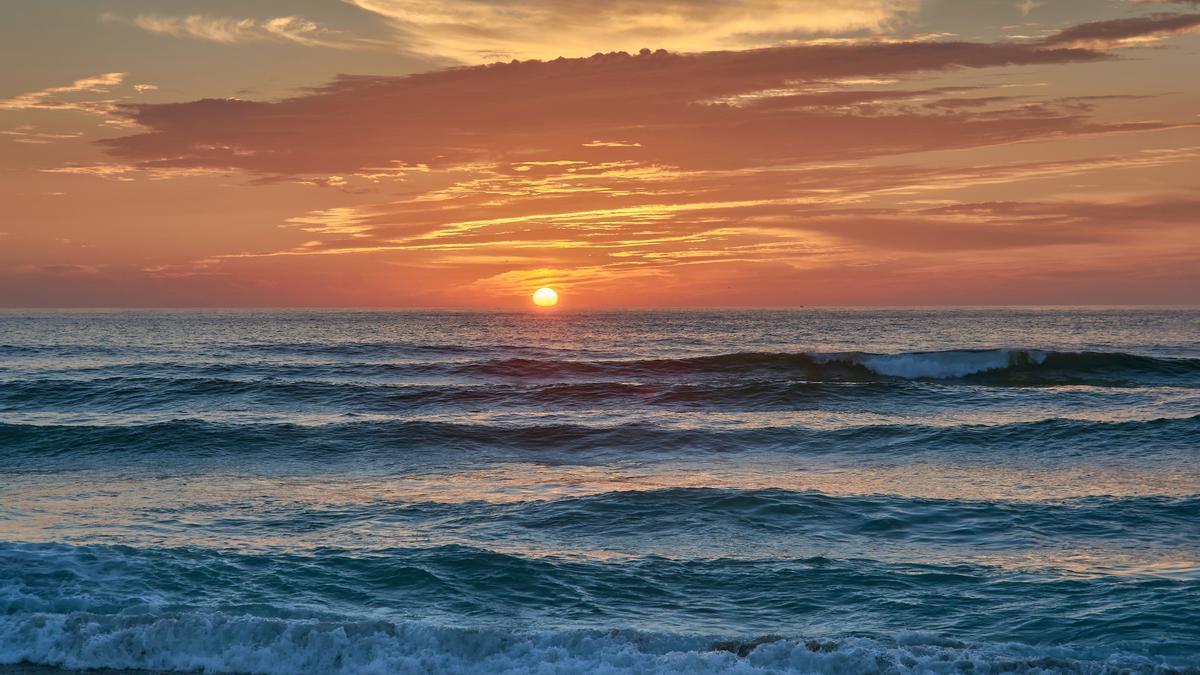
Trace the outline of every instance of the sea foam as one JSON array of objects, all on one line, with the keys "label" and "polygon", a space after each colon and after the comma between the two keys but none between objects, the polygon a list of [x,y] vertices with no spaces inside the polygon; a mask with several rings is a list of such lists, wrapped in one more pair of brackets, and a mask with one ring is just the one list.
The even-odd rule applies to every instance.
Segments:
[{"label": "sea foam", "polygon": [[76,669],[99,668],[277,674],[305,672],[378,674],[391,673],[960,673],[1145,673],[1194,672],[1200,659],[1139,654],[1136,649],[1033,646],[1015,643],[969,644],[918,633],[903,633],[888,641],[857,638],[822,640],[762,638],[755,640],[721,640],[708,637],[620,631],[570,630],[531,632],[441,627],[424,623],[372,621],[342,623],[262,618],[216,613],[117,616],[78,613],[11,616],[0,619],[0,663],[33,663]]}]

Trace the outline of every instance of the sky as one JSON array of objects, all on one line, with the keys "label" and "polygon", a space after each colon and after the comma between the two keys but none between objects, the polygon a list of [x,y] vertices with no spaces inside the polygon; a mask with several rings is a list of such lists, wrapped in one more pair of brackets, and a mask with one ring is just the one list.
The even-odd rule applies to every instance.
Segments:
[{"label": "sky", "polygon": [[564,308],[978,305],[1195,305],[1200,297],[1200,0],[610,0],[24,0],[0,6],[0,307],[385,307],[524,308],[538,287],[555,287]]}]

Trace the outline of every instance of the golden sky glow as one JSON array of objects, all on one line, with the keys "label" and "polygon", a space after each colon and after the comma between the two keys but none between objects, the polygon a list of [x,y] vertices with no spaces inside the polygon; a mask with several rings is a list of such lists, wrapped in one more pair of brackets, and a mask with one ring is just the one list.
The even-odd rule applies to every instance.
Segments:
[{"label": "golden sky glow", "polygon": [[1200,279],[1200,88],[1194,75],[1200,51],[1200,8],[1193,2],[1063,0],[1041,3],[929,0],[612,2],[602,7],[560,0],[312,0],[257,3],[116,0],[56,10],[47,6],[0,7],[0,39],[24,58],[5,66],[0,77],[0,306],[390,306],[523,307],[533,289],[557,283],[570,290],[571,307],[871,304],[1195,304]]}]

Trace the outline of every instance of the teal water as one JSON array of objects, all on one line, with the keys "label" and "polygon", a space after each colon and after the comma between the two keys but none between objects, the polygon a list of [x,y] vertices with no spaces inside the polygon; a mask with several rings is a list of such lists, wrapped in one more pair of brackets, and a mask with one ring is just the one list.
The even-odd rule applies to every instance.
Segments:
[{"label": "teal water", "polygon": [[1200,673],[1200,310],[985,309],[610,313],[292,312],[0,312],[0,665],[251,673],[569,672],[916,673]]}]

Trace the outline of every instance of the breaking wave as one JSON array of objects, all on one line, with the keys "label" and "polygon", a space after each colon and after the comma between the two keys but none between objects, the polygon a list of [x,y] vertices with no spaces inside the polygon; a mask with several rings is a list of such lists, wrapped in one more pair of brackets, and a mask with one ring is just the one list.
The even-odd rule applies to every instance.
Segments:
[{"label": "breaking wave", "polygon": [[[510,359],[463,364],[456,367],[457,373],[517,377],[680,375],[726,374],[740,376],[771,375],[779,377],[799,377],[818,381],[867,380],[879,377],[952,380],[978,375],[1008,374],[1010,383],[1066,382],[1126,378],[1136,381],[1138,375],[1188,377],[1200,377],[1200,359],[1160,358],[1122,353],[1041,351],[1029,349],[996,349],[992,350],[960,350],[887,354],[853,353],[741,353],[680,359],[617,361],[569,361]],[[1004,379],[992,379],[996,383],[1003,383]]]},{"label": "breaking wave", "polygon": [[[2,544],[0,552],[0,664],[31,663],[78,669],[110,668],[225,673],[607,672],[886,673],[1195,673],[1200,657],[1183,647],[1196,639],[1197,627],[1185,619],[1200,593],[1198,582],[1155,579],[1041,578],[974,565],[897,564],[824,558],[748,560],[676,560],[653,556],[615,562],[520,557],[460,545],[361,552],[322,548],[309,554],[247,554],[194,547],[167,549],[49,544]],[[977,641],[890,629],[888,625],[917,625],[950,618],[1006,638],[1002,641]],[[518,617],[550,610],[559,618],[554,629],[524,627]],[[742,626],[743,633],[671,630],[681,623]],[[1047,634],[1071,637],[1069,642],[1043,642]],[[1077,610],[1065,616],[1058,611],[1065,602]],[[594,627],[596,623],[623,626],[612,631]],[[1114,602],[1114,594],[1131,595],[1128,601]],[[473,628],[456,623],[467,615]],[[846,622],[860,628],[846,634]]]},{"label": "breaking wave", "polygon": [[[138,360],[70,369],[71,379],[83,381],[158,379],[177,378],[196,387],[236,388],[247,384],[245,380],[296,381],[297,385],[324,381],[342,384],[418,380],[477,382],[632,381],[658,380],[687,381],[727,378],[746,380],[801,380],[811,382],[866,382],[890,379],[953,381],[995,385],[1074,384],[1129,385],[1200,381],[1200,359],[1161,357],[1115,352],[1065,352],[1030,349],[994,349],[887,353],[784,353],[750,352],[668,359],[565,358],[552,350],[535,356],[503,357],[482,350],[448,360],[413,359],[409,352],[395,354],[393,359],[357,360],[355,349],[339,358],[309,362],[256,360],[199,362]],[[52,380],[60,372],[49,369],[31,375]]]},{"label": "breaking wave", "polygon": [[416,622],[287,620],[218,613],[112,616],[77,613],[0,618],[0,663],[34,663],[77,669],[105,668],[187,672],[276,674],[307,673],[633,673],[779,673],[842,674],[969,673],[988,674],[1015,673],[1116,675],[1196,673],[1200,666],[1200,656],[1158,655],[1135,644],[1116,648],[1084,648],[1068,646],[961,642],[919,633],[901,633],[892,638],[801,639],[773,636],[733,639],[627,631],[566,630],[531,632],[441,627]]}]

